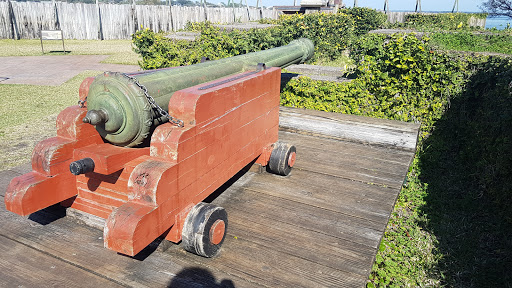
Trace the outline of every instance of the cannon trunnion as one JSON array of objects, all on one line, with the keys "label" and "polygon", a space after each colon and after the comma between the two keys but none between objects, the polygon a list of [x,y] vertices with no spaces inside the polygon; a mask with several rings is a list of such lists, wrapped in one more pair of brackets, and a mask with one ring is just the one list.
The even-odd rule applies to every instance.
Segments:
[{"label": "cannon trunnion", "polygon": [[[215,80],[209,79],[189,86],[169,89],[163,92],[163,84],[152,85],[148,75],[160,73],[178,73],[179,68],[131,74],[107,73],[99,77],[86,79],[80,89],[81,105],[68,107],[59,114],[57,121],[57,136],[38,143],[32,155],[32,172],[13,178],[9,185],[5,197],[6,209],[21,215],[27,215],[57,203],[106,219],[103,230],[105,247],[127,255],[135,255],[160,236],[175,243],[182,241],[185,249],[202,256],[211,257],[217,254],[224,240],[228,226],[227,213],[223,208],[201,202],[244,167],[253,162],[260,164],[276,174],[288,175],[295,161],[295,146],[278,142],[280,86],[281,70],[274,67],[265,69],[247,65],[244,69]],[[158,91],[170,96],[167,100],[155,96],[159,106],[179,121],[165,123],[147,100],[140,86],[156,96]],[[303,61],[312,55],[312,47],[294,44],[298,50],[304,50],[302,57],[294,56],[283,64]]]}]

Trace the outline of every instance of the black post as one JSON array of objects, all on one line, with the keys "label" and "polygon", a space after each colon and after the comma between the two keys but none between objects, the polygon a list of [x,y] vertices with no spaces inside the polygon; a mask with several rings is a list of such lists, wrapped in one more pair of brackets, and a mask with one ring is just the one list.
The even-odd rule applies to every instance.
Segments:
[{"label": "black post", "polygon": [[11,32],[12,39],[19,40],[20,40],[20,37],[16,19],[11,1],[9,0],[8,3],[9,14],[9,18],[11,29],[12,34]]},{"label": "black post", "polygon": [[62,30],[60,26],[60,23],[58,11],[57,5],[54,1],[54,5],[55,21],[55,30]]},{"label": "black post", "polygon": [[104,40],[103,30],[102,28],[102,24],[101,9],[99,5],[98,6],[98,11],[99,27],[98,36],[99,40]]}]

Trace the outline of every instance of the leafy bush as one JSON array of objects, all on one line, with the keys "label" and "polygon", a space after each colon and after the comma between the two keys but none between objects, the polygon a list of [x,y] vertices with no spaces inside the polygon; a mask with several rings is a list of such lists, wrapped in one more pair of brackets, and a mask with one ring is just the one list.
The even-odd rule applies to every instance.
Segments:
[{"label": "leafy bush", "polygon": [[353,38],[354,32],[354,19],[349,15],[342,13],[335,14],[317,13],[311,14],[287,15],[282,15],[277,23],[278,24],[276,36],[282,39],[283,45],[289,43],[291,40],[304,37],[313,41],[315,45],[315,58],[321,57],[335,59],[342,55],[342,53],[350,44]]},{"label": "leafy bush", "polygon": [[353,7],[355,8],[342,9],[338,11],[352,16],[355,22],[355,35],[361,35],[365,34],[369,31],[383,27],[387,20],[387,16],[382,12],[372,9],[364,7]]},{"label": "leafy bush", "polygon": [[338,112],[421,123],[424,136],[431,130],[435,121],[441,117],[448,103],[450,96],[459,92],[463,81],[463,74],[459,71],[464,70],[463,64],[448,57],[427,49],[429,39],[418,40],[414,35],[393,35],[386,43],[382,44],[382,36],[368,35],[368,41],[360,41],[360,50],[364,50],[364,57],[358,53],[359,64],[357,70],[358,78],[348,83],[328,83],[301,78],[289,82],[282,93],[281,105],[334,112]]},{"label": "leafy bush", "polygon": [[302,15],[283,15],[277,22],[278,26],[262,29],[252,29],[248,31],[237,31],[225,32],[209,23],[197,23],[188,25],[188,29],[201,32],[198,40],[191,42],[168,39],[161,33],[155,33],[148,29],[138,31],[132,37],[136,52],[143,56],[140,65],[143,69],[152,69],[193,64],[198,63],[203,56],[212,59],[218,59],[275,47],[286,45],[293,40],[304,37],[312,40],[315,44],[315,58],[337,59],[353,40],[354,22],[351,16],[342,13],[332,14],[317,13]]},{"label": "leafy bush", "polygon": [[494,52],[499,53],[512,54],[512,36],[507,33],[485,34],[474,34],[470,32],[462,32],[458,33],[436,33],[432,35],[432,43],[444,49],[480,52]]},{"label": "leafy bush", "polygon": [[468,14],[470,13],[445,13],[427,14],[417,13],[415,14],[409,14],[405,16],[405,21],[404,26],[414,28],[425,30],[455,30],[467,28],[469,27],[469,22],[472,17],[479,19],[485,19],[488,15],[484,13],[477,14],[477,13]]},{"label": "leafy bush", "polygon": [[458,100],[461,104],[460,109],[455,109],[452,113],[452,117],[457,117],[457,121],[465,124],[457,131],[457,135],[465,135],[459,140],[463,149],[459,152],[462,168],[483,192],[491,194],[500,209],[496,212],[512,223],[512,207],[510,203],[512,196],[512,183],[507,180],[512,178],[512,120],[512,59],[491,58],[475,65],[472,70],[479,71],[471,79],[466,91]]}]

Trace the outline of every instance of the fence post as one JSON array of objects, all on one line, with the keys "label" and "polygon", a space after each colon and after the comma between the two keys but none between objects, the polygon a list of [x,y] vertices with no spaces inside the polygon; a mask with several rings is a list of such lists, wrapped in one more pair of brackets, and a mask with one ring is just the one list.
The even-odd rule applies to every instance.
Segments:
[{"label": "fence post", "polygon": [[247,0],[245,0],[246,8],[247,9],[248,21],[251,21],[250,12],[249,6],[248,5]]},{"label": "fence post", "polygon": [[20,40],[20,37],[16,19],[12,4],[10,0],[8,1],[9,17],[9,18],[12,34],[11,33],[12,39],[19,40]]},{"label": "fence post", "polygon": [[131,9],[132,13],[132,20],[134,24],[134,28],[133,33],[135,34],[138,30],[139,29],[138,26],[139,26],[138,23],[137,13],[136,4],[135,0],[133,0],[132,3]]},{"label": "fence post", "polygon": [[201,0],[201,1],[203,5],[204,12],[205,22],[208,21],[207,12],[206,0]]},{"label": "fence post", "polygon": [[56,29],[54,30],[62,30],[61,28],[59,16],[57,5],[55,1],[52,1],[54,10],[54,17],[55,21],[54,25]]},{"label": "fence post", "polygon": [[174,31],[175,31],[174,24],[172,9],[172,0],[169,0],[170,17],[171,26],[171,30]]},{"label": "fence post", "polygon": [[262,0],[257,0],[260,2],[261,6],[260,8],[259,6],[259,12],[260,18],[259,16],[260,20],[263,18],[263,10],[262,12],[263,7]]},{"label": "fence post", "polygon": [[99,0],[96,0],[96,6],[98,14],[98,26],[99,24],[98,31],[98,39],[100,40],[104,40],[103,30],[102,28],[101,11],[98,1]]},{"label": "fence post", "polygon": [[457,13],[459,12],[459,9],[458,0],[455,0],[452,10],[452,14],[453,13],[455,12],[455,8]]},{"label": "fence post", "polygon": [[421,14],[422,10],[421,5],[421,0],[418,0],[416,1],[415,12],[420,12]]}]

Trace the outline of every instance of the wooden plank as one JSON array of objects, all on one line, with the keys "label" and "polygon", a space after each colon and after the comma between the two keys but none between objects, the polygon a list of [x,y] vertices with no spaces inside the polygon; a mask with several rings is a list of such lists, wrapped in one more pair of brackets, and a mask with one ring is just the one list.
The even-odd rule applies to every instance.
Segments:
[{"label": "wooden plank", "polygon": [[[2,204],[0,208],[0,216],[3,220],[0,224],[0,236],[7,237],[23,245],[42,252],[93,274],[110,279],[122,285],[130,287],[161,287],[176,283],[184,287],[188,286],[211,287],[213,279],[227,279],[239,287],[255,287],[252,284],[241,278],[227,274],[222,271],[215,271],[206,266],[198,266],[195,262],[174,259],[168,252],[156,251],[158,245],[154,243],[135,258],[124,256],[116,253],[103,247],[103,231],[77,224],[75,219],[55,216],[58,212],[53,207],[33,214],[28,218],[21,217],[13,213],[6,211]],[[172,245],[170,250],[176,249],[181,253],[186,253],[177,245]],[[39,286],[37,281],[27,287]],[[4,274],[0,269],[0,279]],[[192,273],[193,279],[188,278]],[[64,278],[73,278],[60,275]]]},{"label": "wooden plank", "polygon": [[29,161],[28,163],[23,164],[19,166],[14,167],[8,170],[10,170],[16,172],[20,174],[24,174],[30,172],[32,169],[32,165]]},{"label": "wooden plank", "polygon": [[[207,8],[205,12],[203,7],[188,7],[157,5],[136,5],[135,10],[136,15],[133,15],[131,4],[116,5],[100,3],[100,5],[80,3],[54,3],[12,2],[14,15],[21,39],[40,39],[39,30],[55,30],[60,29],[66,32],[66,38],[73,39],[84,39],[97,40],[100,22],[100,16],[104,39],[130,39],[132,34],[142,26],[157,31],[166,31],[183,29],[187,22],[200,22],[205,20],[205,15],[208,20],[217,23],[232,23],[238,21],[246,22],[259,18],[260,11],[265,18],[277,19],[277,13],[270,9],[240,8],[223,7],[219,8]],[[0,38],[12,38],[12,32],[10,28],[9,5],[5,2],[0,2]],[[251,19],[248,19],[248,14],[251,14]],[[171,10],[173,15],[179,16],[171,17]]]},{"label": "wooden plank", "polygon": [[347,140],[357,142],[396,148],[411,151],[415,151],[418,134],[418,124],[386,121],[378,122],[360,117],[355,117],[353,115],[348,116],[338,113],[329,113],[318,111],[281,107],[280,127],[289,131],[314,135],[321,135],[330,137],[334,139]]},{"label": "wooden plank", "polygon": [[254,221],[254,216],[242,213],[238,213],[232,210],[230,214],[230,236],[246,240],[265,247],[271,250],[281,251],[285,253],[303,258],[315,263],[354,274],[367,275],[373,259],[373,250],[363,245],[314,231],[305,230],[290,224],[276,221]]},{"label": "wooden plank", "polygon": [[[33,287],[37,286],[42,287],[124,287],[115,281],[86,270],[54,257],[44,252],[22,244],[3,235],[0,238],[0,249],[2,253],[0,260],[0,287]],[[69,275],[73,277],[65,277]]]},{"label": "wooden plank", "polygon": [[318,208],[309,205],[259,193],[248,190],[245,190],[223,206],[229,211],[234,210],[255,217],[254,221],[275,222],[279,221],[285,223],[291,224],[304,230],[309,230],[328,235],[334,236],[340,239],[349,240],[370,247],[377,247],[384,228],[373,222],[360,218],[342,214],[338,212]]},{"label": "wooden plank", "polygon": [[411,153],[406,154],[390,153],[393,149],[382,148],[382,147],[358,145],[354,146],[353,143],[326,139],[327,141],[322,141],[320,146],[317,138],[310,136],[295,134],[291,134],[288,132],[281,132],[281,137],[283,141],[293,142],[296,147],[300,148],[302,158],[307,159],[326,161],[333,166],[345,166],[349,165],[361,168],[376,170],[402,176],[402,170],[408,170],[408,163],[411,159]]},{"label": "wooden plank", "polygon": [[395,202],[397,193],[391,189],[381,187],[374,185],[369,185],[332,176],[324,175],[320,177],[307,171],[295,169],[290,177],[282,177],[271,175],[265,175],[254,177],[250,184],[244,187],[248,190],[287,200],[301,203],[327,210],[339,212],[351,216],[362,218],[369,221],[380,222],[388,217],[390,211],[389,207]]},{"label": "wooden plank", "polygon": [[[322,150],[330,155],[334,152],[338,153],[344,157],[352,156],[352,158],[356,158],[369,159],[389,163],[400,166],[408,167],[409,162],[412,158],[413,152],[405,151],[366,144],[357,143],[307,135],[284,131],[280,131],[280,140],[285,141],[291,141],[292,138],[294,142],[304,142],[304,145],[307,145],[307,149],[313,149]],[[364,149],[363,153],[360,152]]]},{"label": "wooden plank", "polygon": [[[295,168],[318,173],[325,175],[332,175],[373,185],[379,185],[385,187],[400,188],[408,168],[408,166],[402,164],[398,164],[393,158],[393,154],[388,156],[384,153],[382,153],[381,159],[367,158],[360,156],[373,151],[373,152],[384,151],[386,148],[371,147],[351,149],[347,146],[343,147],[343,143],[338,142],[340,147],[331,146],[332,150],[324,147],[325,152],[312,150],[308,147],[314,147],[316,142],[314,137],[294,134],[289,132],[281,132],[279,136],[281,141],[285,141],[294,144],[297,148],[297,158]],[[343,148],[348,148],[349,153],[337,155],[337,151],[343,151]],[[407,158],[411,159],[407,163],[412,160],[412,153],[410,153]],[[386,157],[392,161],[387,161]]]},{"label": "wooden plank", "polygon": [[[166,243],[170,248],[164,253],[155,242],[134,258],[120,255],[103,247],[102,231],[75,223],[72,217],[62,218],[65,214],[62,209],[50,208],[26,218],[20,217],[0,207],[0,242],[6,237],[16,244],[12,249],[17,251],[17,246],[27,247],[80,270],[124,286],[211,287],[225,286],[244,287],[360,287],[364,286],[383,232],[409,164],[414,154],[412,150],[403,150],[399,147],[337,139],[328,135],[319,137],[281,131],[279,135],[281,140],[296,144],[298,152],[296,166],[288,178],[265,173],[240,173],[219,190],[220,197],[210,197],[214,204],[225,207],[229,215],[228,234],[219,258],[207,259],[183,251],[180,246]],[[395,130],[409,131],[411,125],[370,119],[361,119],[370,126],[390,126]],[[12,177],[27,171],[16,170],[0,172],[0,184],[1,194]],[[357,121],[354,117],[329,113],[336,120]],[[320,117],[320,113],[314,112],[312,117]],[[0,280],[6,274],[0,270]],[[9,271],[17,277],[17,271]],[[35,283],[27,281],[26,286]]]},{"label": "wooden plank", "polygon": [[268,248],[246,240],[242,238],[235,239],[230,237],[229,241],[226,241],[222,253],[218,258],[210,259],[206,259],[198,256],[181,253],[177,251],[172,251],[173,259],[193,259],[196,263],[209,266],[222,271],[229,271],[230,275],[242,277],[254,283],[254,287],[276,287],[280,286],[287,287],[362,287],[366,281],[366,277],[362,277],[359,275],[338,270],[292,255],[279,251],[274,248]]},{"label": "wooden plank", "polygon": [[349,123],[362,123],[379,127],[380,126],[384,128],[390,128],[403,131],[407,133],[413,134],[417,134],[417,129],[419,129],[420,125],[416,123],[407,122],[385,119],[354,115],[339,113],[334,113],[322,111],[297,108],[280,106],[280,110],[285,118],[288,114],[295,115],[305,115],[311,117],[315,117],[322,118],[328,120],[336,120],[343,121]]}]

